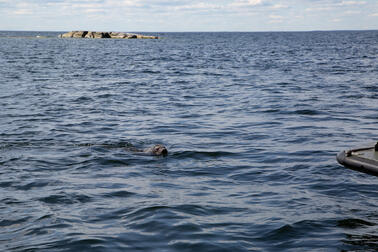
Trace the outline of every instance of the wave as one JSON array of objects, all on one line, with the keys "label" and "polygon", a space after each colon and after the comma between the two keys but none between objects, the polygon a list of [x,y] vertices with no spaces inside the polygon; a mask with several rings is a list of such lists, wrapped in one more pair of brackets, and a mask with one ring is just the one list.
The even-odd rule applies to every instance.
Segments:
[{"label": "wave", "polygon": [[225,157],[229,157],[237,155],[240,155],[237,153],[222,151],[178,151],[180,152],[175,152],[172,154],[170,155],[174,158],[179,158],[177,159],[184,158],[210,158]]}]

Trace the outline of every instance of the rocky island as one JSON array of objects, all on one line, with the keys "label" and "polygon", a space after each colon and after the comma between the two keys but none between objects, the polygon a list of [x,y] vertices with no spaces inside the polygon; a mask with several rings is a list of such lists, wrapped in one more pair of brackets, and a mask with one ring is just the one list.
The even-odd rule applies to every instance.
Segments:
[{"label": "rocky island", "polygon": [[61,34],[57,37],[64,38],[103,38],[124,39],[158,39],[158,37],[156,36],[152,36],[137,34],[128,33],[120,32],[104,32],[84,31],[72,31],[62,34]]}]

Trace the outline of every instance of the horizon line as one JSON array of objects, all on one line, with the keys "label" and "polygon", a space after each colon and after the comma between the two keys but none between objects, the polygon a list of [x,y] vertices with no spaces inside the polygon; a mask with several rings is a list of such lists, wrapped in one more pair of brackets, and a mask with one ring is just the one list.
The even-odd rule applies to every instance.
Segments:
[{"label": "horizon line", "polygon": [[[157,33],[249,33],[270,32],[327,32],[348,31],[378,31],[378,28],[374,29],[324,29],[302,30],[274,30],[252,31],[245,31],[241,30],[231,31],[227,30],[211,31],[212,30],[206,31],[195,31],[197,30],[187,31],[144,31],[140,30],[136,31],[128,31],[131,32],[136,32]],[[60,32],[81,31],[97,31],[101,32],[102,30],[83,29],[63,30],[4,30],[0,29],[0,32]]]}]

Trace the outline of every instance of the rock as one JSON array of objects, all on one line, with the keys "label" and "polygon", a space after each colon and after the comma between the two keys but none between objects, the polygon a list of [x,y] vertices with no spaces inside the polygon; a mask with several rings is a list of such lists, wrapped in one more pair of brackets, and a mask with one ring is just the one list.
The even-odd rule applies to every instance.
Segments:
[{"label": "rock", "polygon": [[133,34],[126,34],[129,36],[126,38],[131,39],[136,39],[137,37],[137,35]]},{"label": "rock", "polygon": [[142,39],[158,39],[158,37],[154,36],[150,36],[144,35],[136,34],[137,37],[135,38]]},{"label": "rock", "polygon": [[123,39],[128,37],[129,36],[125,33],[119,32],[111,32],[109,33],[111,38],[116,38]]},{"label": "rock", "polygon": [[156,36],[149,36],[145,35],[128,33],[118,32],[105,32],[85,31],[70,31],[72,32],[65,33],[58,36],[58,37],[63,38],[104,38],[125,39],[158,39],[158,37]]},{"label": "rock", "polygon": [[87,35],[88,31],[71,31],[73,32],[69,32],[64,34],[59,35],[59,37],[64,38],[83,38]]},{"label": "rock", "polygon": [[85,37],[86,38],[111,38],[110,34],[106,32],[94,32],[90,31],[92,32],[88,32]]},{"label": "rock", "polygon": [[129,37],[128,38],[144,39],[158,39],[158,37],[156,36],[150,36],[138,34],[128,34]]}]

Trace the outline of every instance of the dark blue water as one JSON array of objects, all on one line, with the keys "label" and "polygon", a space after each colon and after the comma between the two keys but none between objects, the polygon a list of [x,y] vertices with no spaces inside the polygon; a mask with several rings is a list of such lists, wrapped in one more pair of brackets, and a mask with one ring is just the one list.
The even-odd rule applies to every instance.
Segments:
[{"label": "dark blue water", "polygon": [[[337,164],[334,156],[341,150],[370,143],[378,139],[378,31],[350,32],[250,33],[160,33],[160,40],[58,39],[55,33],[0,32],[0,251],[342,251],[376,251],[378,247],[378,181],[375,177],[349,170]],[[170,152],[167,157],[142,156],[132,152],[130,148],[146,148],[156,143],[166,144]],[[34,38],[38,34],[49,38]]]}]

